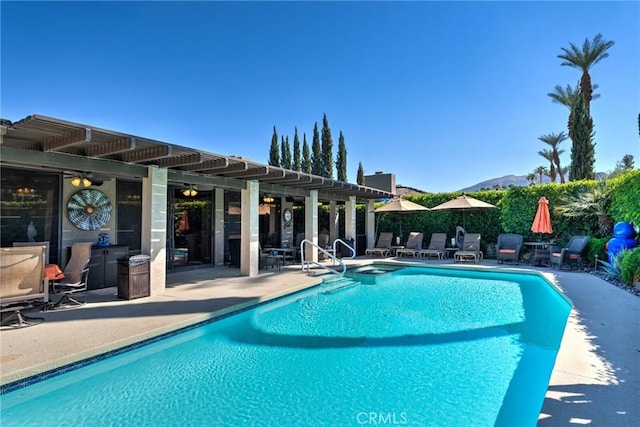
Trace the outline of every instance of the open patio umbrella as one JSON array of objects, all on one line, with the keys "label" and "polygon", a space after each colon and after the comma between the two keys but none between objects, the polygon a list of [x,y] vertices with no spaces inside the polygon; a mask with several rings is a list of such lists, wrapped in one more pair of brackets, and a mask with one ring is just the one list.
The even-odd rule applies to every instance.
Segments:
[{"label": "open patio umbrella", "polygon": [[[374,210],[375,213],[410,213],[422,211],[427,211],[430,209],[423,206],[405,199],[400,198],[396,198],[381,206]],[[400,230],[399,234],[402,235],[402,224],[400,220],[399,225]]]},{"label": "open patio umbrella", "polygon": [[538,204],[538,208],[536,213],[531,227],[531,231],[535,233],[540,233],[540,240],[542,240],[542,233],[549,234],[553,232],[551,223],[549,210],[548,205],[548,200],[544,196],[539,198]]},{"label": "open patio umbrella", "polygon": [[494,205],[490,204],[466,195],[461,195],[461,196],[431,208],[429,210],[461,210],[463,214],[463,225],[462,227],[466,229],[465,220],[465,213],[467,210],[484,209],[497,209],[498,207]]}]

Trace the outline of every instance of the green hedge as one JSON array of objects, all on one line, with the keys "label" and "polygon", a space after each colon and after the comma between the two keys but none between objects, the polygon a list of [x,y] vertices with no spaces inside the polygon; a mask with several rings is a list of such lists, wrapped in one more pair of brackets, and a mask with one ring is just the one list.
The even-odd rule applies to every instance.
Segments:
[{"label": "green hedge", "polygon": [[[566,244],[573,235],[597,236],[598,227],[597,218],[593,216],[578,219],[565,217],[556,210],[567,197],[575,196],[586,191],[592,191],[596,185],[597,181],[578,181],[564,184],[554,183],[520,187],[513,186],[506,190],[495,190],[464,193],[470,196],[499,207],[499,209],[471,210],[464,213],[465,228],[469,232],[480,233],[482,237],[482,249],[486,250],[487,244],[495,244],[500,233],[515,233],[522,234],[525,240],[552,240],[561,245]],[[426,245],[432,233],[445,231],[450,238],[454,236],[456,227],[463,223],[463,213],[459,211],[426,211],[400,214],[396,213],[376,214],[377,233],[384,232],[392,232],[397,236],[402,229],[402,240],[406,242],[409,232],[416,231],[424,233]],[[611,203],[608,213],[614,223],[625,221],[640,225],[640,168],[606,181],[611,195]],[[553,231],[551,235],[539,235],[531,231],[531,225],[538,207],[538,201],[543,195],[548,200]],[[461,192],[440,193],[413,195],[404,197],[425,207],[430,208],[460,196]],[[601,238],[592,237],[585,253],[585,260],[593,266],[596,253],[599,259],[607,259],[604,246],[612,236],[606,236]],[[358,234],[364,234],[364,219],[367,206],[359,205],[357,209],[357,218]],[[328,210],[324,207],[320,211],[320,220],[323,227],[328,225]],[[382,202],[375,206],[381,206]]]},{"label": "green hedge", "polygon": [[[502,226],[506,232],[522,234],[526,240],[537,240],[541,238],[545,240],[552,240],[562,245],[567,243],[571,236],[578,235],[594,235],[598,228],[597,220],[579,220],[565,217],[557,211],[557,207],[563,203],[563,199],[591,190],[595,187],[595,181],[580,181],[563,184],[554,183],[537,185],[526,187],[512,187],[507,193],[502,202],[501,219]],[[553,234],[540,236],[531,231],[531,225],[538,207],[538,200],[544,196],[548,201]]]},{"label": "green hedge", "polygon": [[637,226],[640,226],[640,169],[636,169],[610,180],[612,201],[608,212],[615,223],[622,221],[633,223]]}]

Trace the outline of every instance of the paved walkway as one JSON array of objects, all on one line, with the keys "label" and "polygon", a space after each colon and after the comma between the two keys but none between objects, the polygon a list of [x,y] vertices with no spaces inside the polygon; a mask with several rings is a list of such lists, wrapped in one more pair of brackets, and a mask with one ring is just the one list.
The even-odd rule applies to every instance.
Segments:
[{"label": "paved walkway", "polygon": [[[167,290],[161,295],[128,301],[118,300],[115,288],[84,292],[81,298],[89,303],[80,309],[41,313],[46,322],[33,327],[0,331],[0,384],[5,384],[132,343],[289,293],[316,285],[321,280],[303,273],[298,266],[288,266],[280,270],[262,270],[258,277],[240,277],[238,269],[228,268],[201,269],[169,274]],[[557,285],[573,302],[574,306],[564,336],[538,423],[543,427],[587,424],[594,426],[640,426],[640,411],[638,401],[640,394],[640,299],[590,274],[581,272],[567,272],[538,268],[546,277]],[[498,268],[494,260],[486,260],[476,266],[483,268]],[[349,263],[366,263],[376,258],[362,258]],[[433,265],[439,261],[423,261]]]}]

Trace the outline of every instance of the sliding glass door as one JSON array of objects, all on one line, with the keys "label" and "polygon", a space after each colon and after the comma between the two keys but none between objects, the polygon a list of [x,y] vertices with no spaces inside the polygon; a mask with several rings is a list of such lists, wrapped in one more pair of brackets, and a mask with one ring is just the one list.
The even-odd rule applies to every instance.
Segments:
[{"label": "sliding glass door", "polygon": [[213,257],[212,233],[213,191],[199,191],[194,195],[183,195],[183,188],[169,189],[168,200],[168,223],[167,262],[169,270],[186,267],[211,266]]}]

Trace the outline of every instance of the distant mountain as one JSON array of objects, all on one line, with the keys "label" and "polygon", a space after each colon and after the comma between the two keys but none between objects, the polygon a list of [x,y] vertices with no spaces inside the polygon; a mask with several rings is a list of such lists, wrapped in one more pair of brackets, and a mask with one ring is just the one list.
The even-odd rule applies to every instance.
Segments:
[{"label": "distant mountain", "polygon": [[[466,192],[471,192],[478,191],[483,188],[493,189],[496,185],[500,185],[502,187],[508,187],[509,185],[520,186],[528,186],[530,181],[527,181],[526,175],[506,175],[506,176],[490,179],[462,189],[459,191]],[[546,183],[550,182],[550,178],[546,176],[543,176],[542,181]]]},{"label": "distant mountain", "polygon": [[[520,186],[528,186],[529,184],[526,178],[526,175],[506,175],[506,176],[495,178],[481,182],[469,187],[464,188],[458,191],[465,192],[469,192],[478,191],[483,188],[493,189],[496,185],[500,185],[502,187],[508,187],[509,185]],[[603,179],[608,174],[600,172],[601,173],[596,173],[596,179],[599,180]],[[542,176],[542,183],[547,183],[552,182],[548,176]],[[539,182],[537,177],[535,183]]]}]

